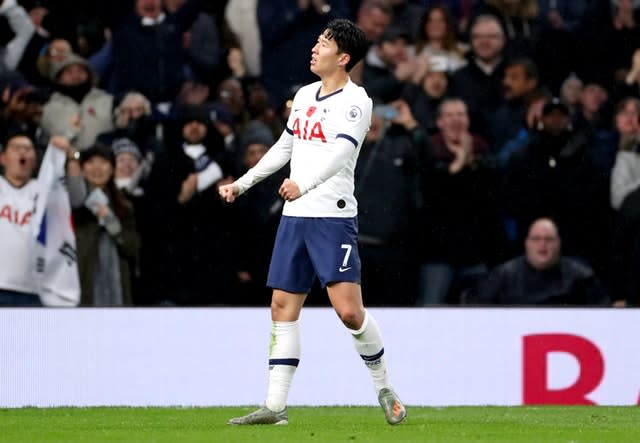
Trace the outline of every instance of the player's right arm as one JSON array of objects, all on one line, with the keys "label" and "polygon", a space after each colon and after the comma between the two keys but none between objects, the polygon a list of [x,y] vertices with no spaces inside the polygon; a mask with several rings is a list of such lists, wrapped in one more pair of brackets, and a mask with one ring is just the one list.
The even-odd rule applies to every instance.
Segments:
[{"label": "player's right arm", "polygon": [[290,159],[293,145],[293,137],[291,132],[285,129],[279,139],[268,151],[255,166],[248,171],[241,177],[233,183],[219,187],[219,194],[223,200],[230,203],[234,201],[236,197],[247,191],[248,189],[282,168]]}]

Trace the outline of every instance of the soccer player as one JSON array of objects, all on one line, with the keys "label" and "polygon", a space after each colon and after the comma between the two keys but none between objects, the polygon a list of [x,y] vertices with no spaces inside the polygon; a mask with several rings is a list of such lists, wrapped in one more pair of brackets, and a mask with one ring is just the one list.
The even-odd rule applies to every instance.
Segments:
[{"label": "soccer player", "polygon": [[392,388],[387,371],[382,338],[376,320],[364,309],[360,284],[360,262],[357,246],[357,205],[354,195],[354,171],[359,151],[371,120],[372,102],[364,90],[351,82],[348,72],[366,54],[367,44],[363,32],[347,19],[335,19],[328,24],[311,51],[310,68],[321,80],[303,87],[295,95],[285,131],[258,164],[233,183],[219,187],[219,193],[225,202],[233,202],[236,197],[290,161],[290,178],[285,179],[278,192],[285,201],[282,217],[276,238],[267,283],[273,290],[271,306],[272,326],[269,360],[269,383],[265,406],[246,416],[231,419],[228,424],[288,424],[286,402],[292,379],[300,358],[299,314],[316,275],[327,290],[332,306],[351,333],[357,351],[370,371],[380,403],[389,424],[398,424],[406,418],[406,409]]}]

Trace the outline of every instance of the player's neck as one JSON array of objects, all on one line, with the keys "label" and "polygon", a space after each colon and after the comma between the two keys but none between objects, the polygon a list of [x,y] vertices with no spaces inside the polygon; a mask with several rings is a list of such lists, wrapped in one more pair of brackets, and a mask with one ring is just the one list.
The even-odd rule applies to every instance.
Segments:
[{"label": "player's neck", "polygon": [[340,71],[328,76],[321,78],[322,85],[320,89],[320,96],[324,96],[332,93],[341,89],[348,83],[349,79],[348,72]]}]

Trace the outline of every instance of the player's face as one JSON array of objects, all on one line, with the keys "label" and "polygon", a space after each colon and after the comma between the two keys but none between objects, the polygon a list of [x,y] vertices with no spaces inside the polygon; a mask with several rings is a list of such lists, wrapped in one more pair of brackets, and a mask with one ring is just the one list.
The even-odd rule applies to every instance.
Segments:
[{"label": "player's face", "polygon": [[553,223],[548,220],[539,220],[533,224],[530,230],[525,243],[526,257],[530,265],[539,270],[543,270],[553,266],[560,260],[560,239],[557,231]]},{"label": "player's face", "polygon": [[345,54],[338,54],[338,48],[336,42],[332,39],[326,38],[326,32],[319,36],[317,41],[312,50],[310,65],[310,70],[317,75],[321,77],[325,75],[333,73],[338,67]]},{"label": "player's face", "polygon": [[36,165],[36,155],[34,147],[30,139],[23,136],[18,136],[10,139],[0,157],[0,164],[5,168],[5,175],[11,182],[24,182],[31,178]]}]

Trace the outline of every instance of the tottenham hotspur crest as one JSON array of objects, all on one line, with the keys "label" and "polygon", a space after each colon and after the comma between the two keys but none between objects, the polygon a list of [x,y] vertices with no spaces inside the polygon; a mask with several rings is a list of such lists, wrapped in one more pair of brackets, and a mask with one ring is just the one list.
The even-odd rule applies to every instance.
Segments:
[{"label": "tottenham hotspur crest", "polygon": [[361,109],[357,106],[354,105],[350,106],[346,113],[346,119],[351,122],[357,122],[361,119],[363,114]]}]

